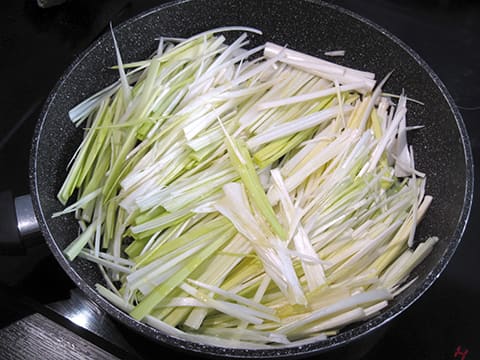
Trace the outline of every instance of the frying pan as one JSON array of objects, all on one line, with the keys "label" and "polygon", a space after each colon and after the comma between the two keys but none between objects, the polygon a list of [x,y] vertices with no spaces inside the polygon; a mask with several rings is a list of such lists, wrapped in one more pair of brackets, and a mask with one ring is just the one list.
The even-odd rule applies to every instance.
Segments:
[{"label": "frying pan", "polygon": [[348,11],[319,1],[190,0],[174,2],[143,13],[116,27],[115,32],[124,62],[142,59],[150,55],[156,47],[158,35],[185,37],[211,28],[228,25],[248,25],[264,31],[262,36],[251,36],[252,46],[269,41],[287,45],[293,49],[319,56],[328,50],[346,50],[346,55],[335,61],[341,64],[376,73],[378,80],[393,69],[393,73],[384,89],[388,92],[399,93],[404,89],[409,97],[423,101],[424,106],[414,103],[409,104],[408,120],[410,125],[424,124],[426,128],[409,134],[409,140],[416,152],[416,166],[427,174],[427,193],[433,195],[434,201],[427,216],[417,230],[416,241],[422,241],[434,234],[440,239],[430,255],[413,273],[418,279],[409,289],[393,300],[385,311],[367,321],[350,326],[337,335],[326,340],[302,346],[262,350],[228,349],[194,343],[173,337],[133,319],[98,295],[93,287],[96,282],[104,283],[95,265],[80,259],[68,263],[61,251],[76,237],[78,226],[73,216],[51,218],[51,214],[62,209],[55,197],[66,175],[67,165],[82,137],[82,130],[74,127],[68,118],[68,110],[85,98],[116,80],[117,72],[108,69],[116,60],[110,33],[102,36],[78,57],[61,78],[47,100],[37,124],[31,152],[30,173],[33,206],[43,235],[54,256],[74,282],[87,296],[122,324],[162,344],[196,354],[210,356],[279,358],[312,356],[358,342],[374,334],[389,321],[401,313],[427,290],[444,269],[457,247],[467,222],[473,195],[473,162],[469,141],[460,114],[443,84],[423,60],[401,41],[376,25]]}]

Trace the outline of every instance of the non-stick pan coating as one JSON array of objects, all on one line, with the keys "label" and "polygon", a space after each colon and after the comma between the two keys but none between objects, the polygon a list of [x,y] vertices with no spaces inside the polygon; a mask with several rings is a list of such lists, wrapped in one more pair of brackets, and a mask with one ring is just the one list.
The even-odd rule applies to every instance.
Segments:
[{"label": "non-stick pan coating", "polygon": [[[114,29],[125,62],[143,59],[155,50],[158,36],[187,36],[215,27],[229,25],[247,25],[263,30],[264,36],[252,36],[252,46],[268,40],[300,51],[319,56],[330,50],[345,50],[347,55],[334,61],[356,68],[376,72],[378,80],[393,70],[393,74],[385,87],[388,92],[399,93],[404,89],[409,97],[423,101],[425,106],[410,102],[407,118],[410,125],[423,124],[426,128],[409,133],[409,141],[414,146],[417,168],[427,174],[427,193],[433,195],[434,200],[427,216],[417,231],[416,241],[421,241],[432,235],[438,236],[440,240],[430,255],[412,274],[419,278],[408,290],[393,301],[386,311],[368,321],[352,327],[325,341],[297,348],[260,351],[230,350],[228,355],[238,357],[259,356],[272,357],[303,356],[334,348],[373,330],[398,314],[424,292],[439,275],[450,259],[463,233],[471,204],[473,175],[471,150],[461,117],[442,83],[424,62],[403,43],[379,27],[349,12],[324,3],[304,1],[274,1],[193,0],[178,2],[145,12]],[[57,259],[76,284],[92,299],[119,321],[149,337],[172,346],[219,356],[226,354],[222,349],[194,344],[166,336],[159,331],[134,320],[98,296],[92,287],[97,282],[102,282],[98,269],[89,263],[79,259],[70,264],[60,253],[78,233],[77,221],[68,216],[52,219],[50,214],[63,208],[55,197],[66,175],[67,164],[81,139],[81,130],[75,128],[67,117],[68,110],[85,98],[115,80],[118,72],[107,69],[116,63],[111,34],[105,34],[78,57],[57,84],[46,103],[36,129],[31,156],[31,184],[36,213],[46,240]]]}]

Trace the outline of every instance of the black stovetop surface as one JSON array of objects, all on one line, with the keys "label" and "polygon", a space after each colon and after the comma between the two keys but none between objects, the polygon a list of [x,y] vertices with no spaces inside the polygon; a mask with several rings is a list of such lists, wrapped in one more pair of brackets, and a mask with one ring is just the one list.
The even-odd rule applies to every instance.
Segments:
[{"label": "black stovetop surface", "polygon": [[[0,191],[10,189],[16,196],[28,193],[28,161],[30,142],[35,122],[43,102],[59,77],[76,55],[107,29],[109,21],[116,24],[142,11],[166,1],[140,0],[73,0],[49,9],[40,9],[34,0],[7,0],[0,3],[0,77],[3,85],[0,90]],[[331,2],[354,11],[379,24],[401,39],[423,57],[443,81],[460,109],[469,133],[475,159],[480,155],[480,5],[476,1],[454,0],[331,0]],[[364,358],[368,360],[385,359],[467,360],[480,358],[480,309],[480,266],[479,217],[480,213],[477,186],[469,223],[462,241],[446,270],[427,293],[388,327],[382,339]],[[86,331],[75,317],[70,316],[79,294],[45,247],[40,246],[30,250],[26,256],[11,258],[0,256],[0,338],[3,329],[10,327],[29,314],[39,313],[54,321],[58,326],[57,336],[62,339],[62,330],[74,332],[87,342],[104,349],[106,354],[119,357],[151,358],[155,355],[168,357],[171,353],[105,318],[101,321],[107,325]],[[0,342],[0,358],[24,358],[21,352],[26,349],[18,348],[17,357],[6,351],[5,342]],[[76,351],[74,346],[63,357],[68,358]]]}]

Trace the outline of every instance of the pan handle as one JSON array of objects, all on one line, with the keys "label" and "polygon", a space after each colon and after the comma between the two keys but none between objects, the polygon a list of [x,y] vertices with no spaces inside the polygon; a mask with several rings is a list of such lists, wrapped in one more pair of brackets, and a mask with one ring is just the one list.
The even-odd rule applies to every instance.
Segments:
[{"label": "pan handle", "polygon": [[39,229],[39,225],[34,212],[31,197],[30,195],[25,195],[14,198],[10,191],[0,192],[0,253],[6,255],[22,255],[26,253],[27,248],[33,247],[43,241],[40,235]]}]

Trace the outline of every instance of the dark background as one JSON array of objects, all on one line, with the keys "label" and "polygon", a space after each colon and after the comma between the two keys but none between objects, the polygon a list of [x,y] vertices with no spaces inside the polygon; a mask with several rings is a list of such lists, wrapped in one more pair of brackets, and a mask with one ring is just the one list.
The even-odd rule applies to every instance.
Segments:
[{"label": "dark background", "polygon": [[[74,57],[106,30],[110,20],[114,25],[142,11],[165,1],[139,0],[73,0],[49,9],[40,9],[34,0],[9,0],[0,3],[0,112],[0,191],[10,189],[16,196],[28,193],[28,156],[33,127],[43,102],[59,77]],[[26,256],[13,258],[0,257],[0,359],[73,358],[96,358],[123,357],[132,354],[129,345],[161,350],[146,343],[133,334],[122,332],[123,338],[119,347],[92,335],[59,316],[47,305],[67,297],[73,286],[43,246],[32,249]],[[401,39],[421,56],[442,79],[460,109],[468,130],[476,163],[480,152],[480,5],[475,1],[422,0],[339,0],[329,2],[345,7],[379,24]],[[427,293],[413,306],[392,322],[382,339],[364,358],[368,360],[385,359],[456,359],[467,360],[480,358],[480,311],[478,306],[480,302],[479,227],[479,212],[478,191],[475,191],[474,202],[469,224],[462,242],[447,269]],[[147,356],[141,351],[134,356],[141,358]]]}]

